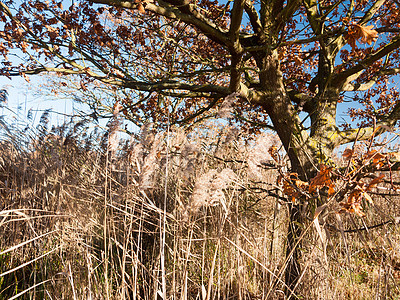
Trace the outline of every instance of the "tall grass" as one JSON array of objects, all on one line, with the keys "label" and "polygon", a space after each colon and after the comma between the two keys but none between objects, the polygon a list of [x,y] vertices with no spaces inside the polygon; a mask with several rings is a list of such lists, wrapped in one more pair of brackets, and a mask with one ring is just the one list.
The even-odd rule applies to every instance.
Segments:
[{"label": "tall grass", "polygon": [[[271,133],[250,140],[229,126],[211,124],[196,128],[189,133],[173,127],[167,132],[155,132],[150,123],[129,140],[117,141],[118,120],[116,115],[105,131],[92,131],[86,122],[71,123],[49,130],[45,115],[37,129],[24,132],[4,125],[0,161],[0,299],[164,299],[285,299],[284,275],[286,264],[285,252],[289,205],[276,184],[277,171],[268,150],[279,142]],[[311,219],[305,226],[302,263],[304,274],[290,297],[301,299],[397,299],[400,293],[398,277],[400,231],[393,217],[400,215],[398,197],[376,195],[375,205],[364,220],[346,215],[336,218],[337,204],[332,204],[321,217],[321,235],[316,231]],[[374,229],[350,232],[346,229],[388,222]]]}]

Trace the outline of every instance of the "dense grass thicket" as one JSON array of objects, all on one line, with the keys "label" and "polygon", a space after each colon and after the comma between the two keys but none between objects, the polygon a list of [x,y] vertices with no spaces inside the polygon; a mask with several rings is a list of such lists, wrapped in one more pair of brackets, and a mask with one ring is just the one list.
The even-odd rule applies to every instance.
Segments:
[{"label": "dense grass thicket", "polygon": [[[214,123],[200,126],[188,132],[174,128],[157,134],[150,124],[128,140],[118,140],[119,119],[114,117],[106,130],[94,130],[86,122],[72,122],[47,131],[45,117],[36,129],[17,130],[2,122],[2,137],[0,144],[0,299],[176,299],[285,299],[289,296],[295,299],[400,299],[400,230],[398,224],[400,204],[395,191],[373,190],[374,205],[370,205],[364,218],[348,214],[337,214],[339,203],[330,203],[319,219],[320,232],[311,219],[306,222],[301,244],[303,274],[296,287],[288,293],[284,282],[289,203],[277,184],[278,167],[268,150],[274,145],[279,147],[276,137],[268,132],[250,140],[233,127]],[[391,172],[391,181],[400,181],[397,173]],[[280,169],[285,170],[284,153]]]}]

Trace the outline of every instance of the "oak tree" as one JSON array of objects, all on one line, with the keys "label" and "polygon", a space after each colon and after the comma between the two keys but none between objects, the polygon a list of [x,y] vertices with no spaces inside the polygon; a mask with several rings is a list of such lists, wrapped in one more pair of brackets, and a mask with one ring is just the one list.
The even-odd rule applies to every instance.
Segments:
[{"label": "oak tree", "polygon": [[[1,1],[0,51],[3,56],[0,71],[5,76],[24,76],[47,72],[63,75],[74,75],[81,89],[102,92],[104,87],[116,91],[125,117],[139,125],[149,119],[160,124],[187,124],[214,115],[218,108],[227,104],[233,108],[233,119],[249,130],[257,130],[264,125],[276,131],[290,160],[292,170],[303,182],[315,177],[321,164],[330,165],[333,150],[338,146],[357,140],[367,140],[392,128],[400,118],[400,104],[397,90],[392,82],[400,71],[400,17],[398,13],[400,4],[397,0],[358,1],[328,0],[238,0],[228,1],[206,0],[75,0],[68,8],[64,0]],[[352,119],[360,118],[361,127],[339,126],[337,114],[342,104],[350,103],[360,104],[349,109]],[[287,277],[289,284],[300,273],[293,271],[294,276]],[[293,239],[300,232],[297,228],[289,239]],[[296,220],[296,210],[292,209],[292,220]]]}]

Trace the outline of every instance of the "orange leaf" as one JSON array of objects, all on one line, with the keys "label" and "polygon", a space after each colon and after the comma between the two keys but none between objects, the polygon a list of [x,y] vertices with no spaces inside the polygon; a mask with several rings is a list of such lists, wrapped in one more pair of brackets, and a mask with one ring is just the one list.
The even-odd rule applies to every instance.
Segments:
[{"label": "orange leaf", "polygon": [[384,155],[380,153],[375,150],[372,150],[365,154],[365,159],[373,161],[372,162],[372,164],[376,166],[376,167],[380,167],[384,165],[383,160],[386,159],[386,155]]},{"label": "orange leaf", "polygon": [[364,217],[365,215],[360,204],[358,203],[340,203],[341,207],[342,207],[339,211],[339,213],[345,213],[343,212],[354,213],[360,217]]},{"label": "orange leaf", "polygon": [[303,60],[298,56],[296,56],[295,55],[294,60],[295,65],[300,66],[303,64]]},{"label": "orange leaf", "polygon": [[308,183],[298,179],[298,175],[295,173],[285,174],[284,176],[280,175],[277,180],[278,184],[282,184],[283,191],[285,195],[289,196],[292,202],[295,203],[296,199],[300,198],[302,194],[302,190],[304,191],[308,189]]},{"label": "orange leaf", "polygon": [[352,46],[353,50],[355,48],[357,39],[358,40],[362,40],[359,42],[364,43],[366,43],[371,46],[372,42],[376,40],[378,36],[378,32],[376,30],[372,29],[374,25],[366,26],[362,26],[358,24],[351,24],[349,28],[348,33],[346,38],[348,43]]},{"label": "orange leaf", "polygon": [[384,177],[384,174],[381,174],[380,176],[373,179],[367,186],[365,190],[368,191],[372,188],[377,184],[381,182],[382,182],[382,178]]},{"label": "orange leaf", "polygon": [[271,146],[268,150],[269,153],[273,159],[277,162],[279,161],[278,149],[277,146]]},{"label": "orange leaf", "polygon": [[361,206],[360,203],[356,203],[351,206],[350,212],[352,212],[361,217],[364,217],[365,215]]},{"label": "orange leaf", "polygon": [[286,48],[284,47],[282,48],[280,48],[279,51],[278,58],[279,60],[283,60],[286,54]]},{"label": "orange leaf", "polygon": [[347,203],[351,204],[362,201],[361,200],[361,195],[363,191],[362,190],[360,187],[358,187],[352,191],[349,195],[347,201]]},{"label": "orange leaf", "polygon": [[369,45],[370,45],[376,40],[378,36],[378,32],[377,31],[372,29],[373,27],[373,25],[363,27],[358,25],[362,36],[361,41],[362,43],[366,43]]},{"label": "orange leaf", "polygon": [[142,14],[144,14],[145,13],[145,9],[142,3],[140,3],[137,5],[138,11]]},{"label": "orange leaf", "polygon": [[320,170],[316,176],[312,179],[311,180],[309,188],[309,192],[311,193],[315,192],[318,188],[325,187],[323,186],[329,187],[329,192],[327,192],[331,195],[334,194],[334,185],[331,179],[331,174],[332,168],[322,164],[321,166],[320,164]]},{"label": "orange leaf", "polygon": [[29,78],[25,73],[21,73],[22,77],[24,78],[26,82],[30,83],[30,79]]},{"label": "orange leaf", "polygon": [[330,187],[329,185],[328,196],[331,196],[335,194],[335,190],[333,186],[331,185]]}]

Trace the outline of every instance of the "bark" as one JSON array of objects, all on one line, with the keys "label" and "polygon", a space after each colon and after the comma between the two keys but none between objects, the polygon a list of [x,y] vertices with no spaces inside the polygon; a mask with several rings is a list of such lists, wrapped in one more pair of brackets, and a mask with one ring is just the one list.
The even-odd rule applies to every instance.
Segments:
[{"label": "bark", "polygon": [[[336,126],[336,107],[339,96],[338,89],[330,86],[329,69],[329,63],[321,64],[321,69],[325,69],[325,76],[317,79],[320,92],[311,102],[313,109],[310,113],[311,128],[308,132],[302,125],[300,118],[285,89],[282,76],[279,70],[279,61],[276,53],[272,52],[268,55],[254,56],[260,69],[260,88],[265,95],[259,103],[269,115],[275,129],[287,152],[291,165],[291,171],[298,174],[300,179],[307,181],[315,176],[319,168],[319,164],[331,164],[331,155],[339,140],[339,132]],[[302,242],[300,238],[303,232],[303,225],[306,219],[306,214],[310,209],[302,209],[301,205],[290,204],[286,254],[287,258],[287,266],[285,276],[285,282],[287,286],[287,295],[289,296],[298,283],[301,273],[301,266],[300,266]]]},{"label": "bark", "polygon": [[[261,58],[256,56],[256,60],[260,69],[260,83],[261,89],[265,91],[265,95],[260,104],[269,115],[276,131],[285,148],[290,160],[292,170],[300,175],[304,181],[313,173],[314,167],[314,156],[308,134],[304,129],[292,103],[284,88],[282,75],[279,70],[279,61],[277,57],[277,53],[272,53]],[[301,274],[299,261],[301,255],[298,245],[298,239],[301,235],[302,229],[299,225],[303,222],[298,205],[293,205],[290,209],[290,217],[287,238],[287,248],[286,252],[288,264],[285,273],[285,282],[288,287],[287,292],[288,294],[296,285]]]},{"label": "bark", "polygon": [[291,205],[289,212],[289,221],[287,237],[287,243],[286,254],[287,264],[285,272],[285,282],[286,286],[285,292],[288,297],[292,292],[295,292],[295,288],[300,278],[301,274],[301,268],[300,264],[301,254],[298,241],[302,233],[302,229],[300,225],[305,220],[301,216],[300,205]]}]

